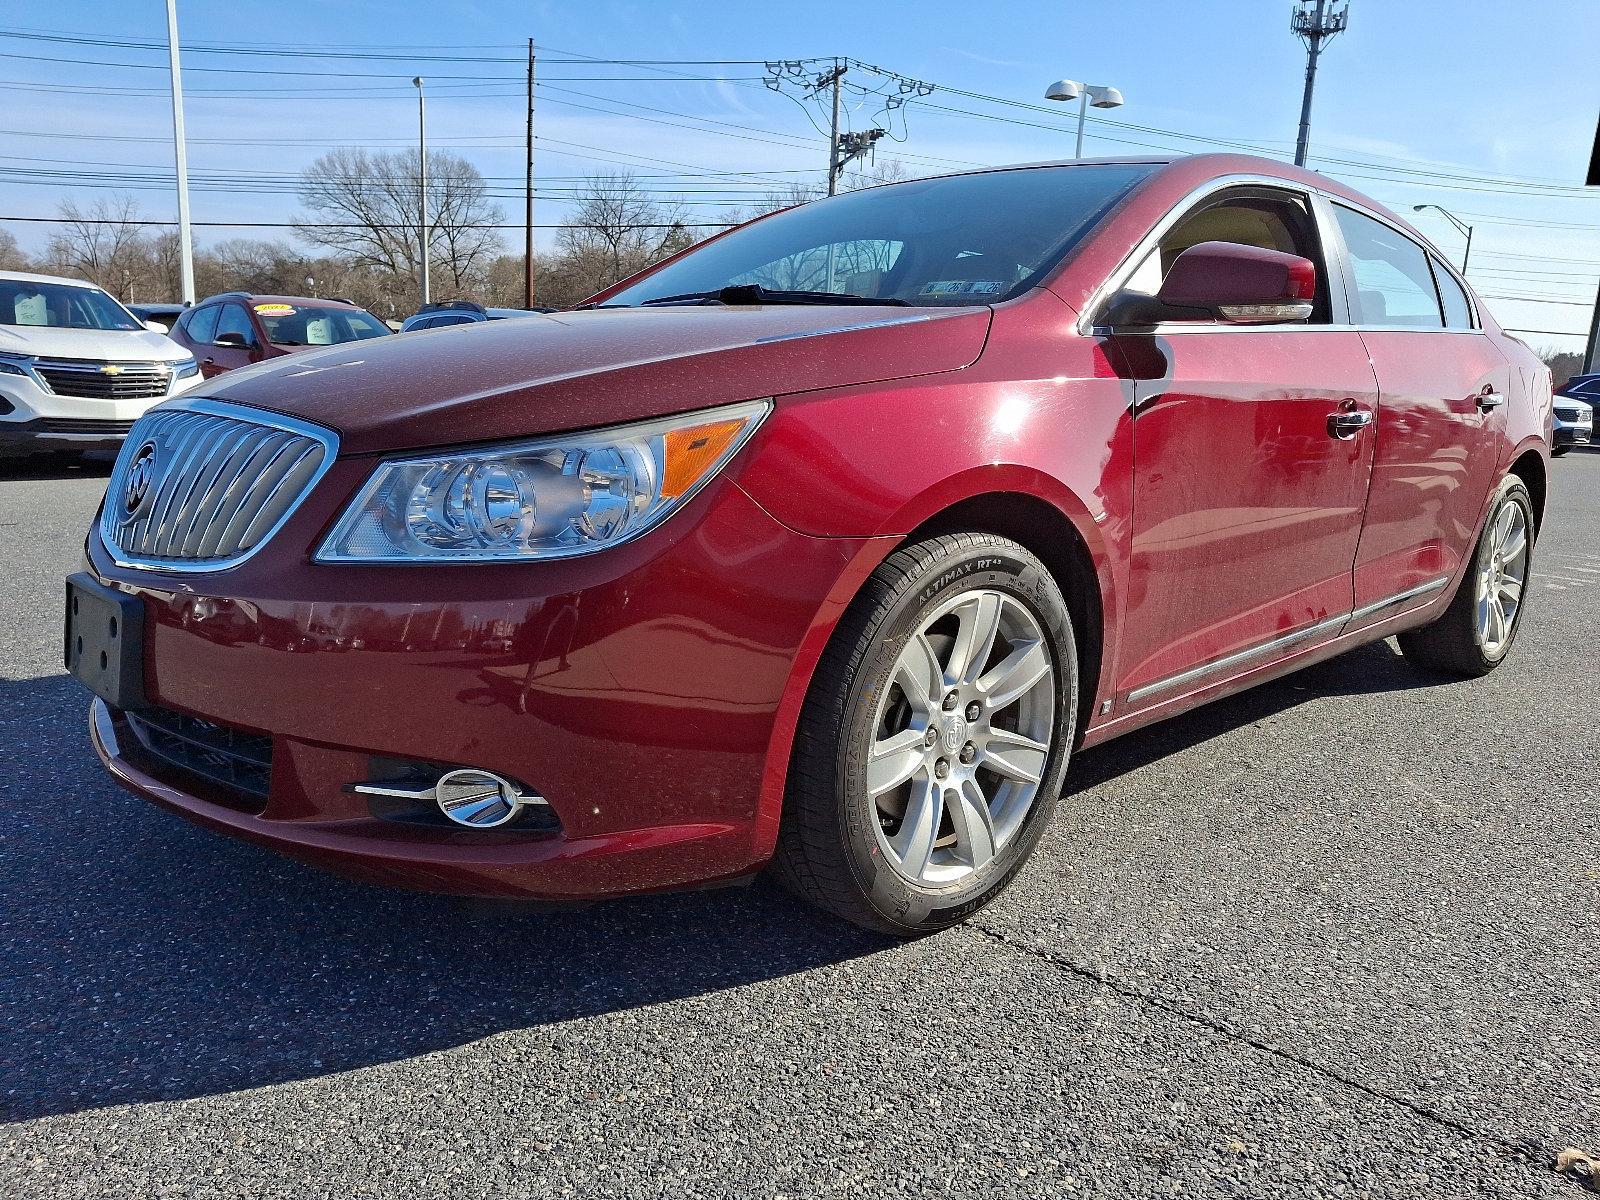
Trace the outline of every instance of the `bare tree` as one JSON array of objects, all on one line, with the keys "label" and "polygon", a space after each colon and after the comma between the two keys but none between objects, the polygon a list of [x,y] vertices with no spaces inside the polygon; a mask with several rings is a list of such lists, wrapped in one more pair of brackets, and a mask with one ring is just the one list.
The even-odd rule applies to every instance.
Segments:
[{"label": "bare tree", "polygon": [[0,270],[17,271],[27,271],[31,265],[29,258],[22,252],[16,239],[9,231],[0,229]]},{"label": "bare tree", "polygon": [[587,277],[594,285],[587,294],[591,294],[687,246],[693,241],[683,205],[658,201],[647,192],[636,177],[628,173],[603,173],[587,177],[575,210],[556,237],[558,248],[574,274]]},{"label": "bare tree", "polygon": [[59,204],[60,228],[50,239],[46,253],[51,266],[71,275],[83,277],[117,294],[125,291],[133,271],[143,268],[143,243],[147,226],[140,216],[137,203],[130,195],[102,197],[86,209],[69,199]]},{"label": "bare tree", "polygon": [[[300,198],[307,212],[297,222],[298,233],[312,243],[333,251],[355,266],[397,276],[410,275],[419,260],[419,154],[414,150],[391,153],[373,153],[361,148],[341,147],[321,156],[301,175]],[[440,266],[455,287],[461,287],[485,269],[501,248],[498,232],[493,228],[504,220],[503,211],[488,198],[482,174],[465,159],[441,150],[428,155],[429,263]]]}]

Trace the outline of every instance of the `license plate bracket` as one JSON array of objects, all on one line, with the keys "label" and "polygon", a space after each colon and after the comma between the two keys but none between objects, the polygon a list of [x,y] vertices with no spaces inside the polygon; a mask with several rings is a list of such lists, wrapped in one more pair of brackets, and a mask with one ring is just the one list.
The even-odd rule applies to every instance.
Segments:
[{"label": "license plate bracket", "polygon": [[142,599],[105,586],[83,571],[67,577],[64,632],[64,666],[98,697],[121,710],[144,707],[143,655],[144,607]]}]

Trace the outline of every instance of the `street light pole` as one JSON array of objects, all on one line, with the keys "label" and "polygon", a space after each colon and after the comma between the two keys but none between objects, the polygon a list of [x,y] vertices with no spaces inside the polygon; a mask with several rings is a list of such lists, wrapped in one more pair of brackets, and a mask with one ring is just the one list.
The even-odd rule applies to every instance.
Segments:
[{"label": "street light pole", "polygon": [[427,153],[425,116],[424,81],[420,75],[412,80],[418,92],[419,136],[419,218],[420,304],[425,305],[430,302],[429,257],[431,234],[428,207]]},{"label": "street light pole", "polygon": [[182,92],[176,0],[167,0],[166,7],[169,46],[170,84],[173,118],[180,253],[180,284],[183,302],[191,306],[196,300],[194,276],[192,233],[190,219],[185,128]]},{"label": "street light pole", "polygon": [[1092,106],[1102,109],[1116,108],[1124,104],[1124,98],[1116,87],[1093,85],[1085,85],[1073,80],[1063,79],[1049,86],[1044,94],[1047,99],[1062,102],[1080,101],[1080,108],[1077,126],[1075,158],[1083,159],[1087,107]]},{"label": "street light pole", "polygon": [[1413,206],[1413,212],[1421,212],[1427,209],[1432,209],[1438,212],[1453,224],[1456,229],[1465,236],[1465,249],[1463,255],[1461,267],[1461,272],[1464,277],[1467,272],[1473,235],[1473,227],[1460,219],[1446,209],[1436,204],[1418,204]]}]

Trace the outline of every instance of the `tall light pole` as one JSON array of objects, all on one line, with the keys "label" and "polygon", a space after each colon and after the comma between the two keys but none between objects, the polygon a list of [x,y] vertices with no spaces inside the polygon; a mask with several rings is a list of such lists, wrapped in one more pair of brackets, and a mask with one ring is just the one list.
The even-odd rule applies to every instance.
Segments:
[{"label": "tall light pole", "polygon": [[429,253],[431,237],[428,208],[427,158],[424,85],[423,77],[417,76],[412,81],[418,92],[419,136],[419,248],[420,270],[420,303],[425,306],[430,300]]},{"label": "tall light pole", "polygon": [[190,220],[186,144],[182,92],[176,0],[166,0],[166,8],[169,48],[171,97],[172,101],[180,250],[181,298],[184,303],[192,305],[196,301],[194,275],[192,233]]},{"label": "tall light pole", "polygon": [[1461,264],[1461,271],[1464,277],[1467,271],[1473,234],[1473,227],[1466,223],[1444,208],[1436,204],[1418,204],[1413,206],[1413,211],[1419,213],[1427,209],[1432,209],[1438,212],[1451,222],[1454,227],[1465,236],[1466,242]]},{"label": "tall light pole", "polygon": [[1075,158],[1083,159],[1086,113],[1087,108],[1091,105],[1097,108],[1108,109],[1122,106],[1125,101],[1119,90],[1115,87],[1081,84],[1071,79],[1062,79],[1048,87],[1044,96],[1048,99],[1063,102],[1079,101],[1079,115],[1078,119]]},{"label": "tall light pole", "polygon": [[1291,16],[1291,29],[1307,46],[1307,61],[1301,113],[1296,147],[1295,164],[1304,168],[1308,154],[1310,119],[1317,67],[1323,43],[1345,29],[1348,23],[1348,0],[1313,0],[1304,0],[1296,0],[1296,7]]}]

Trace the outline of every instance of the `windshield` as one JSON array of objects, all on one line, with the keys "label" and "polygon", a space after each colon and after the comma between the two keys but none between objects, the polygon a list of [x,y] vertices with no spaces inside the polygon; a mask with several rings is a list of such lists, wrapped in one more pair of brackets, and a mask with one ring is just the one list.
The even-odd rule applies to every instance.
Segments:
[{"label": "windshield", "polygon": [[0,325],[123,331],[140,330],[144,326],[102,290],[87,286],[12,280],[0,280]]},{"label": "windshield", "polygon": [[276,345],[295,346],[318,346],[338,344],[386,335],[391,332],[380,320],[361,310],[279,302],[261,302],[253,306],[265,329],[269,341]]},{"label": "windshield", "polygon": [[979,305],[1006,299],[1036,284],[1109,207],[1154,168],[1140,163],[1013,169],[887,185],[810,203],[756,222],[704,245],[605,301],[606,306],[634,305],[666,297],[718,292],[723,287],[756,284],[770,291],[826,292],[927,306]]}]

